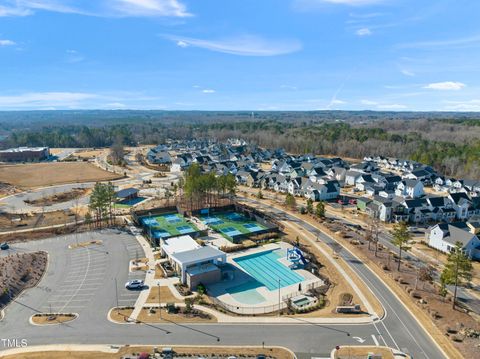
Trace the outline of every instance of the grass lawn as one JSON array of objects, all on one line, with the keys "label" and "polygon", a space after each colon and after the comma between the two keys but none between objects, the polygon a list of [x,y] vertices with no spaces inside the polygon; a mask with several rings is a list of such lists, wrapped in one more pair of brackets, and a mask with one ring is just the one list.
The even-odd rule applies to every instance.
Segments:
[{"label": "grass lawn", "polygon": [[227,240],[232,240],[235,235],[254,233],[268,228],[259,223],[244,216],[234,212],[230,212],[228,213],[217,214],[210,216],[203,216],[199,218],[210,227],[224,236]]}]

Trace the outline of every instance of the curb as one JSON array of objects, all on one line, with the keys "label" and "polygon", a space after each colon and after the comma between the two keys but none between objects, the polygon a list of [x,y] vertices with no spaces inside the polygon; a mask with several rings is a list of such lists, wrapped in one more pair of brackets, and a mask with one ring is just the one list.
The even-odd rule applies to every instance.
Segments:
[{"label": "curb", "polygon": [[[24,293],[27,290],[33,289],[37,287],[42,281],[47,272],[48,272],[50,260],[49,259],[49,253],[45,251],[40,251],[38,252],[43,252],[47,254],[47,261],[45,269],[38,281],[34,286],[28,288],[24,288],[17,296],[15,299],[19,299]],[[6,309],[16,300],[11,300],[0,312],[0,322],[4,320],[6,316]]]},{"label": "curb", "polygon": [[48,313],[37,313],[29,317],[29,324],[40,327],[48,326],[59,325],[70,323],[77,319],[78,319],[79,315],[78,313],[49,313],[48,314],[57,315],[73,315],[73,319],[69,320],[65,322],[55,322],[43,324],[38,324],[33,322],[33,317],[38,316],[36,315],[46,314]]}]

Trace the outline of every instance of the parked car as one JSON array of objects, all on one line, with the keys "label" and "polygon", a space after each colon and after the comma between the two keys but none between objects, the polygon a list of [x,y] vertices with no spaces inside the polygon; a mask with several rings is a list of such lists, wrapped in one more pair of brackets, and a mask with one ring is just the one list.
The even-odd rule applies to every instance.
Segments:
[{"label": "parked car", "polygon": [[142,280],[133,280],[126,283],[125,286],[128,289],[140,289],[144,287],[144,281]]},{"label": "parked car", "polygon": [[5,242],[1,244],[0,245],[0,249],[3,250],[8,250],[9,248],[9,244]]}]

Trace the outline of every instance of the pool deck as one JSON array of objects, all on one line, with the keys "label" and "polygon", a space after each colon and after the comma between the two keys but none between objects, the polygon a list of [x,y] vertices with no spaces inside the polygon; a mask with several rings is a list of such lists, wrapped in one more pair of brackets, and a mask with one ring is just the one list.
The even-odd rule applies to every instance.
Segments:
[{"label": "pool deck", "polygon": [[[264,298],[264,301],[256,303],[243,303],[239,301],[231,294],[228,291],[235,287],[242,285],[246,285],[247,283],[255,280],[236,263],[233,259],[257,253],[266,252],[274,250],[280,250],[285,254],[287,248],[293,248],[285,243],[275,243],[243,251],[236,252],[231,254],[227,257],[227,262],[231,265],[234,270],[234,280],[227,280],[208,286],[209,294],[224,302],[225,304],[237,307],[261,308],[278,304],[279,296],[279,290],[274,290],[270,291],[264,286],[256,287],[256,292]],[[303,277],[305,281],[280,288],[280,296],[291,295],[294,293],[298,293],[299,285],[301,283],[302,289],[306,289],[307,285],[321,281],[318,277],[307,271],[302,269],[296,269],[293,271]],[[288,266],[288,261],[285,257],[278,260],[284,265]]]}]

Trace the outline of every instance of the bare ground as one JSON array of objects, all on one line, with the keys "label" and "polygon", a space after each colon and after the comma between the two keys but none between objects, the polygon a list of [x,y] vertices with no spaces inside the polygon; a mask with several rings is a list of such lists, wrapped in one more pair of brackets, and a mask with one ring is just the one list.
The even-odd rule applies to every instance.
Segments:
[{"label": "bare ground", "polygon": [[46,269],[47,261],[47,252],[35,252],[33,253],[18,253],[0,258],[0,308],[5,307],[9,302],[13,300],[24,290],[32,287],[36,285],[42,277]]},{"label": "bare ground", "polygon": [[40,187],[60,184],[102,181],[117,179],[122,176],[105,171],[89,163],[83,162],[58,162],[56,163],[20,164],[16,165],[4,165],[0,166],[0,182],[24,188]]}]

